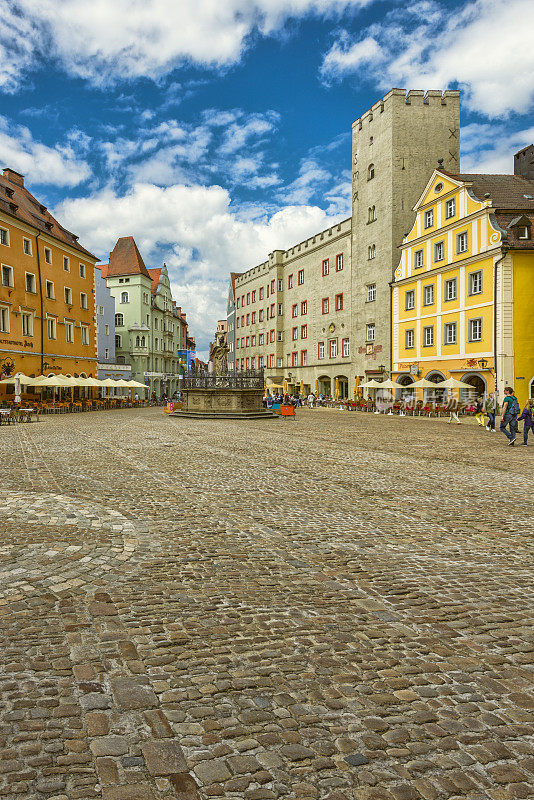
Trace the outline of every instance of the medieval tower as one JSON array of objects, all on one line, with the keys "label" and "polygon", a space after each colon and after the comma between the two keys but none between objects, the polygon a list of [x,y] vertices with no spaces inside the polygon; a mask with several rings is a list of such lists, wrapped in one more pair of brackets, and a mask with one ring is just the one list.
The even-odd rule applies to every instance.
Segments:
[{"label": "medieval tower", "polygon": [[459,91],[428,91],[393,89],[353,123],[352,148],[352,328],[351,335],[352,361],[356,375],[365,378],[379,377],[381,365],[388,371],[391,358],[391,313],[390,282],[399,259],[399,246],[406,231],[410,230],[414,217],[413,208],[433,170],[440,162],[447,171],[455,173],[460,171],[460,122]]}]

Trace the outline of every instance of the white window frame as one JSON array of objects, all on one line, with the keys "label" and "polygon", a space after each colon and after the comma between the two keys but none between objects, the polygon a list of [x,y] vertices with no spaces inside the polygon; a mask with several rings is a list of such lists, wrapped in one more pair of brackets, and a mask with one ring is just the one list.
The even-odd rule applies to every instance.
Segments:
[{"label": "white window frame", "polygon": [[65,304],[72,306],[73,305],[72,298],[72,289],[69,287],[64,286],[64,300]]},{"label": "white window frame", "polygon": [[405,349],[413,349],[415,346],[415,331],[412,327],[411,329],[405,329]]},{"label": "white window frame", "polygon": [[[8,247],[10,246],[10,241],[9,230],[5,228],[0,226],[0,245],[2,245]],[[1,240],[4,239],[4,241]]]},{"label": "white window frame", "polygon": [[323,342],[319,342],[318,345],[318,359],[322,360],[323,359],[325,358],[325,343]]},{"label": "white window frame", "polygon": [[333,339],[328,340],[329,359],[330,358],[337,358],[337,338]]},{"label": "white window frame", "polygon": [[[129,302],[129,292],[127,291],[122,291],[120,295],[120,304],[128,304]],[[126,298],[126,299],[123,298],[127,297]]]},{"label": "white window frame", "polygon": [[457,234],[456,239],[456,248],[457,254],[468,252],[469,246],[468,231],[463,231]]},{"label": "white window frame", "polygon": [[456,212],[456,198],[451,198],[445,201],[445,220],[449,219],[455,216]]},{"label": "white window frame", "polygon": [[[480,294],[483,292],[483,270],[476,270],[468,274],[468,292],[469,296]],[[479,288],[476,288],[475,281],[478,281]]]},{"label": "white window frame", "polygon": [[63,256],[63,270],[70,273],[70,258],[67,256]]},{"label": "white window frame", "polygon": [[80,262],[79,265],[79,271],[81,279],[86,277],[86,266],[84,263]]},{"label": "white window frame", "polygon": [[[472,318],[468,320],[468,342],[478,342],[482,341],[483,335],[483,321],[481,316],[476,318]],[[473,329],[477,326],[477,332],[480,335],[474,336],[473,333]]]},{"label": "white window frame", "polygon": [[0,332],[5,333],[10,333],[10,311],[8,306],[0,306]]},{"label": "white window frame", "polygon": [[423,327],[423,347],[433,347],[435,339],[434,336],[434,325],[432,325]]},{"label": "white window frame", "polygon": [[[33,336],[33,314],[24,310],[22,313],[21,311],[22,325],[22,330],[23,336],[29,337]],[[27,330],[25,332],[25,319],[29,324],[26,325]]]},{"label": "white window frame", "polygon": [[[444,302],[449,302],[457,300],[457,278],[452,278],[444,281]],[[450,292],[451,287],[453,290],[452,295]]]},{"label": "white window frame", "polygon": [[[32,242],[29,238],[23,237],[23,252],[25,255],[32,256]],[[28,249],[26,249],[26,246],[28,246]]]},{"label": "white window frame", "polygon": [[[45,293],[46,299],[54,300],[56,299],[55,294],[55,286],[53,281],[47,279],[45,283]],[[51,291],[49,294],[49,287],[51,287]]]},{"label": "white window frame", "polygon": [[436,262],[444,260],[445,256],[445,245],[444,241],[434,243],[434,261]]},{"label": "white window frame", "polygon": [[376,301],[376,283],[372,283],[372,284],[367,285],[367,301],[365,302],[372,302]]},{"label": "white window frame", "polygon": [[457,322],[449,322],[444,324],[444,345],[453,345],[457,344]]},{"label": "white window frame", "polygon": [[85,292],[81,292],[80,295],[80,305],[81,309],[87,310],[88,308],[88,300],[87,295]]},{"label": "white window frame", "polygon": [[89,326],[87,325],[82,324],[81,327],[81,341],[82,345],[89,345]]},{"label": "white window frame", "polygon": [[74,343],[74,323],[72,322],[66,322],[65,324],[65,328],[66,342],[69,343]]},{"label": "white window frame", "polygon": [[[36,294],[36,281],[35,274],[29,272],[25,272],[25,291],[28,293]],[[32,279],[33,279],[31,283],[33,287],[33,289],[28,289],[28,284],[27,279],[29,275]]]},{"label": "white window frame", "polygon": [[[434,305],[435,301],[435,289],[434,284],[428,284],[423,286],[423,306],[429,306]],[[427,302],[427,293],[431,293],[431,300]]]},{"label": "white window frame", "polygon": [[434,226],[434,210],[435,209],[431,208],[424,211],[424,228],[427,229]]},{"label": "white window frame", "polygon": [[405,310],[415,310],[415,291],[416,290],[412,289],[405,292]]},{"label": "white window frame", "polygon": [[368,248],[368,260],[373,260],[376,256],[376,246],[375,244],[371,244]]},{"label": "white window frame", "polygon": [[366,326],[366,341],[369,342],[374,342],[376,337],[376,327],[375,323],[368,323]]},{"label": "white window frame", "polygon": [[414,252],[414,268],[419,269],[424,267],[424,249],[419,249]]},{"label": "white window frame", "polygon": [[282,303],[278,303],[278,315],[281,316],[283,315],[283,305]]},{"label": "white window frame", "polygon": [[57,321],[55,317],[47,317],[47,336],[49,340],[57,340]]},{"label": "white window frame", "polygon": [[[1,264],[1,285],[7,288],[14,288],[14,272],[12,267],[8,265]],[[4,270],[8,270],[8,283],[4,283]]]},{"label": "white window frame", "polygon": [[44,262],[50,265],[52,264],[52,253],[51,248],[47,247],[44,247]]},{"label": "white window frame", "polygon": [[345,357],[349,357],[350,355],[350,339],[345,337],[342,341],[342,356]]}]

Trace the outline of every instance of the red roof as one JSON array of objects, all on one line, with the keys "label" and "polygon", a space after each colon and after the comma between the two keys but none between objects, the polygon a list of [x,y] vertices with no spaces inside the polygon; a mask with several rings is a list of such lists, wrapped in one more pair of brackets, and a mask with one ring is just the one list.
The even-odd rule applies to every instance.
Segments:
[{"label": "red roof", "polygon": [[77,242],[78,237],[63,227],[50,213],[44,205],[40,203],[24,186],[24,176],[9,168],[4,168],[3,173],[0,177],[0,209],[7,214],[25,222],[35,228],[68,245],[93,260],[99,259]]},{"label": "red roof", "polygon": [[95,269],[99,269],[103,279],[107,278],[108,274],[108,269],[109,265],[107,263],[105,264],[101,264],[95,265]]},{"label": "red roof", "polygon": [[146,267],[133,237],[129,236],[119,238],[110,254],[106,277],[141,274],[150,279],[151,277]]},{"label": "red roof", "polygon": [[159,279],[161,274],[162,268],[155,268],[151,269],[147,269],[151,279],[151,291],[154,296],[156,294],[159,283]]}]

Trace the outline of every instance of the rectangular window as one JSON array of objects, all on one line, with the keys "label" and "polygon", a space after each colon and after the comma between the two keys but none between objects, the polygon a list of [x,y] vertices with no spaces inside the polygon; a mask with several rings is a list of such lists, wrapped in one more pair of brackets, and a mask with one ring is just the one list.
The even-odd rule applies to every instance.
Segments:
[{"label": "rectangular window", "polygon": [[85,264],[81,263],[79,265],[79,269],[80,277],[85,278],[86,276],[86,269]]},{"label": "rectangular window", "polygon": [[294,318],[298,316],[298,304],[294,304],[292,307],[292,317]]},{"label": "rectangular window", "polygon": [[447,200],[445,204],[445,219],[449,219],[455,216],[456,210],[455,198],[450,198],[452,199]]},{"label": "rectangular window", "polygon": [[405,348],[408,349],[413,349],[414,347],[414,342],[415,338],[414,333],[414,329],[409,329],[405,330]]},{"label": "rectangular window", "polygon": [[250,292],[248,292],[246,296],[246,301],[247,305],[250,304]]},{"label": "rectangular window", "polygon": [[425,306],[434,305],[434,284],[425,285],[423,289],[423,305]]},{"label": "rectangular window", "polygon": [[261,323],[264,319],[264,311],[265,310],[261,309],[258,314],[259,323],[260,321]]},{"label": "rectangular window", "polygon": [[456,344],[457,338],[457,326],[456,322],[452,322],[444,324],[444,344],[449,345]]},{"label": "rectangular window", "polygon": [[47,334],[49,340],[55,340],[57,337],[57,326],[56,319],[49,317],[47,320]]},{"label": "rectangular window", "polygon": [[248,335],[246,338],[246,347],[249,347],[250,342],[250,338]]},{"label": "rectangular window", "polygon": [[24,336],[33,336],[33,315],[29,313],[23,312],[22,315],[22,331]]},{"label": "rectangular window", "polygon": [[74,341],[74,326],[72,322],[66,322],[65,325],[66,339],[67,343],[73,343]]},{"label": "rectangular window", "polygon": [[249,367],[250,361],[249,357],[246,357],[246,367],[245,367],[248,371]]},{"label": "rectangular window", "polygon": [[32,293],[36,293],[36,284],[35,275],[29,273],[25,273],[25,282],[26,292]]},{"label": "rectangular window", "polygon": [[367,302],[372,302],[376,300],[376,283],[372,283],[374,284],[369,284],[367,287]]},{"label": "rectangular window", "polygon": [[329,274],[329,259],[326,259],[322,261],[322,275],[325,276]]},{"label": "rectangular window", "polygon": [[301,353],[301,366],[307,366],[307,350],[302,350]]},{"label": "rectangular window", "polygon": [[293,274],[290,274],[288,277],[288,289],[291,289],[293,286]]},{"label": "rectangular window", "polygon": [[306,339],[307,337],[307,326],[306,324],[301,326],[301,337],[302,339]]},{"label": "rectangular window", "polygon": [[105,324],[105,335],[109,335],[109,324]]},{"label": "rectangular window", "polygon": [[107,361],[109,358],[109,350],[107,347],[105,350],[105,360]]},{"label": "rectangular window", "polygon": [[64,291],[64,299],[66,304],[71,305],[72,305],[72,292],[70,288],[65,286]]},{"label": "rectangular window", "polygon": [[253,335],[251,337],[251,346],[254,347],[256,346],[256,337],[257,336]]},{"label": "rectangular window", "polygon": [[482,293],[482,272],[483,271],[479,270],[474,272],[469,273],[468,280],[469,278],[469,295],[472,295]]},{"label": "rectangular window", "polygon": [[306,315],[307,313],[307,301],[302,301],[301,306],[301,315]]},{"label": "rectangular window", "polygon": [[424,212],[424,225],[425,229],[433,226],[434,222],[434,211],[433,209],[429,209]]},{"label": "rectangular window", "polygon": [[9,309],[5,307],[0,307],[0,332],[6,333],[10,333],[9,314]]},{"label": "rectangular window", "polygon": [[293,352],[292,355],[292,366],[298,366],[298,352]]},{"label": "rectangular window", "polygon": [[0,245],[9,246],[9,234],[7,229],[1,228],[0,229]]},{"label": "rectangular window", "polygon": [[318,359],[324,359],[325,355],[325,346],[324,342],[319,342],[318,345]]},{"label": "rectangular window", "polygon": [[304,269],[302,269],[298,271],[298,285],[303,285],[304,281]]},{"label": "rectangular window", "polygon": [[237,301],[236,307],[239,308],[240,306],[240,299],[238,296]]},{"label": "rectangular window", "polygon": [[252,324],[255,324],[256,322],[256,312],[252,312],[251,319]]},{"label": "rectangular window", "polygon": [[63,267],[64,271],[69,272],[70,272],[70,261],[69,257],[65,256],[63,256]]},{"label": "rectangular window", "polygon": [[437,242],[434,246],[434,259],[436,262],[444,259],[445,253],[445,246],[443,241]]},{"label": "rectangular window", "polygon": [[278,291],[282,291],[283,289],[283,283],[282,279],[278,279],[277,286],[278,284]]},{"label": "rectangular window", "polygon": [[366,325],[366,341],[371,342],[375,340],[375,323],[371,323]]},{"label": "rectangular window", "polygon": [[410,290],[405,292],[405,310],[411,310],[415,308],[415,290]]},{"label": "rectangular window", "polygon": [[474,318],[469,320],[468,325],[468,333],[470,342],[476,342],[482,340],[482,318]]},{"label": "rectangular window", "polygon": [[342,293],[335,295],[335,311],[339,311],[343,309],[343,295]]},{"label": "rectangular window", "polygon": [[28,238],[23,238],[23,250],[24,254],[28,255],[32,255],[32,247],[31,242]]},{"label": "rectangular window", "polygon": [[275,305],[273,302],[270,307],[270,316],[273,317],[275,316]]},{"label": "rectangular window", "polygon": [[52,281],[46,280],[46,295],[47,299],[55,299],[55,295],[54,284]]},{"label": "rectangular window", "polygon": [[81,325],[81,337],[82,345],[88,345],[89,343],[89,327],[85,325]]},{"label": "rectangular window", "polygon": [[337,339],[331,339],[333,340],[329,340],[329,357],[332,358],[336,358],[337,356]]},{"label": "rectangular window", "polygon": [[456,278],[452,278],[454,279],[449,279],[445,281],[444,287],[445,291],[445,295],[444,300],[449,301],[455,300],[457,296],[457,283]]},{"label": "rectangular window", "polygon": [[12,267],[7,266],[3,264],[1,269],[2,277],[2,284],[3,286],[12,288],[14,286],[13,271]]},{"label": "rectangular window", "polygon": [[343,268],[343,253],[336,255],[336,271],[341,271]]},{"label": "rectangular window", "polygon": [[283,315],[283,306],[280,302],[278,305],[278,315],[281,316]]},{"label": "rectangular window", "polygon": [[253,290],[252,293],[252,303],[256,302],[256,290]]},{"label": "rectangular window", "polygon": [[298,327],[293,327],[292,330],[292,339],[293,341],[298,340]]},{"label": "rectangular window", "polygon": [[277,331],[276,337],[277,341],[282,342],[283,340],[283,331]]},{"label": "rectangular window", "polygon": [[255,361],[256,361],[255,357],[251,357],[251,369],[254,370],[255,368]]},{"label": "rectangular window", "polygon": [[414,253],[414,264],[415,268],[422,268],[424,265],[424,252],[421,248],[420,250],[416,250]]},{"label": "rectangular window", "polygon": [[457,252],[458,254],[462,253],[467,252],[468,248],[468,233],[469,232],[465,231],[457,235]]},{"label": "rectangular window", "polygon": [[239,329],[240,325],[240,320],[238,316],[236,319],[236,328]]},{"label": "rectangular window", "polygon": [[80,305],[82,309],[87,309],[87,294],[82,292],[81,294],[80,292]]},{"label": "rectangular window", "polygon": [[264,299],[264,289],[262,286],[259,290],[259,299],[262,300]]},{"label": "rectangular window", "polygon": [[264,358],[263,356],[259,356],[258,359],[258,367],[259,369],[263,369],[264,365]]},{"label": "rectangular window", "polygon": [[246,325],[248,326],[250,323],[250,313],[247,313],[246,318]]},{"label": "rectangular window", "polygon": [[342,353],[343,357],[349,357],[350,353],[350,345],[349,338],[344,338],[342,341]]},{"label": "rectangular window", "polygon": [[271,343],[275,341],[275,330],[273,329],[271,329],[269,334],[270,340]]},{"label": "rectangular window", "polygon": [[270,287],[271,293],[274,293],[275,291],[275,279],[273,279],[272,278]]},{"label": "rectangular window", "polygon": [[44,250],[44,261],[49,264],[52,264],[52,253],[50,248],[45,247]]},{"label": "rectangular window", "polygon": [[427,326],[423,328],[423,346],[428,347],[434,345],[434,326]]},{"label": "rectangular window", "polygon": [[329,298],[323,298],[322,301],[322,314],[326,314],[329,313]]}]

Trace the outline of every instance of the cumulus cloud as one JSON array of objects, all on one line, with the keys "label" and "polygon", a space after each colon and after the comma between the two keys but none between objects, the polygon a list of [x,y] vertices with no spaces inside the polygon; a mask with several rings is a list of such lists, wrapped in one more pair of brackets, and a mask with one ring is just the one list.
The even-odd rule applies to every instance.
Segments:
[{"label": "cumulus cloud", "polygon": [[428,2],[386,16],[382,25],[374,24],[354,38],[345,32],[324,56],[322,70],[324,78],[330,80],[340,79],[348,74],[361,73],[385,89],[395,84],[424,89],[444,88],[458,84],[464,89],[464,99],[468,107],[490,117],[499,117],[511,112],[527,112],[534,99],[534,19],[532,0],[475,0],[460,8],[449,8]]},{"label": "cumulus cloud", "polygon": [[270,36],[281,30],[288,21],[312,15],[324,18],[360,7],[373,0],[223,0],[112,0],[21,0],[7,0],[7,24],[0,40],[0,51],[5,57],[0,60],[0,79],[7,90],[15,87],[19,77],[40,53],[55,57],[67,72],[101,86],[118,81],[145,77],[157,79],[185,61],[207,67],[225,67],[238,61],[252,34]]},{"label": "cumulus cloud", "polygon": [[88,163],[80,156],[88,148],[88,137],[80,131],[74,131],[69,135],[64,143],[50,147],[34,139],[29,129],[25,126],[15,125],[4,116],[0,116],[0,161],[25,175],[30,183],[72,187],[86,180],[91,175]]},{"label": "cumulus cloud", "polygon": [[193,324],[193,332],[202,342],[213,328],[217,318],[224,316],[228,276],[231,271],[241,271],[264,261],[273,249],[289,247],[339,220],[316,206],[287,206],[269,214],[262,208],[250,209],[242,215],[232,207],[229,193],[220,186],[192,186],[178,185],[163,187],[148,183],[137,183],[124,195],[119,196],[112,188],[108,187],[88,197],[63,201],[55,211],[65,225],[79,234],[82,243],[105,260],[119,235],[133,235],[147,264],[152,267],[167,262],[171,279],[185,294],[176,293],[177,302],[190,313]]},{"label": "cumulus cloud", "polygon": [[534,126],[529,128],[517,131],[511,133],[508,127],[503,124],[472,123],[461,128],[461,156],[462,172],[469,173],[476,173],[499,174],[513,173],[513,154],[534,141]]}]

